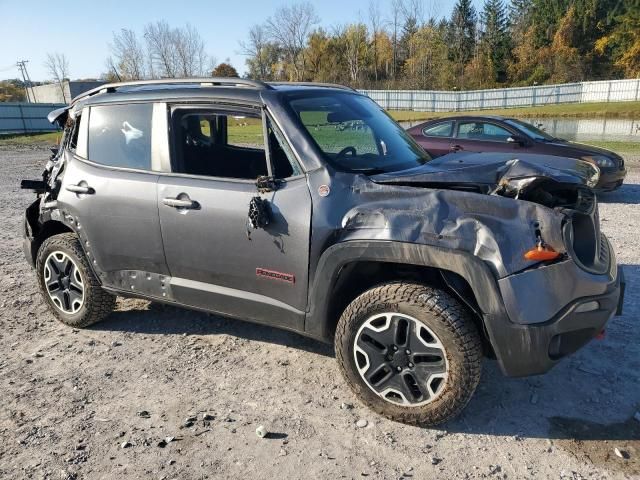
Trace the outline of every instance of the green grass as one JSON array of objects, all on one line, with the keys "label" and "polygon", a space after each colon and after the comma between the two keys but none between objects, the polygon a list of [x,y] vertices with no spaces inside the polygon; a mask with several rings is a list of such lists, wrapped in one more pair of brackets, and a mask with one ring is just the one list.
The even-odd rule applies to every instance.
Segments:
[{"label": "green grass", "polygon": [[551,105],[546,106],[488,110],[456,112],[421,112],[392,110],[388,112],[396,121],[408,121],[425,120],[447,116],[468,115],[500,115],[525,118],[564,117],[581,117],[598,118],[602,117],[613,118],[631,118],[640,117],[640,102],[614,102],[610,103],[594,103]]},{"label": "green grass", "polygon": [[50,132],[48,133],[6,135],[0,137],[0,146],[8,146],[47,145],[53,145],[58,144],[62,135],[62,132]]},{"label": "green grass", "polygon": [[628,154],[640,154],[640,142],[612,141],[581,141],[578,143],[582,143],[599,147],[616,152],[621,153]]}]

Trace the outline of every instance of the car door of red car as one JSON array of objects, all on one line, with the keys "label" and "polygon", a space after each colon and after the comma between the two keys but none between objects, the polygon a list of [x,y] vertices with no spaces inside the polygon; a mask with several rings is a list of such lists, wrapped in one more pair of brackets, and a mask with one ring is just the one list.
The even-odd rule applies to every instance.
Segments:
[{"label": "car door of red car", "polygon": [[433,124],[430,124],[421,128],[417,128],[411,129],[411,133],[414,139],[433,157],[438,157],[450,153],[450,149],[455,125],[455,121],[451,120],[447,120]]},{"label": "car door of red car", "polygon": [[463,151],[478,152],[511,152],[522,148],[519,142],[512,140],[515,133],[496,123],[479,120],[466,120],[459,121],[456,136],[451,140],[450,150],[453,152]]}]

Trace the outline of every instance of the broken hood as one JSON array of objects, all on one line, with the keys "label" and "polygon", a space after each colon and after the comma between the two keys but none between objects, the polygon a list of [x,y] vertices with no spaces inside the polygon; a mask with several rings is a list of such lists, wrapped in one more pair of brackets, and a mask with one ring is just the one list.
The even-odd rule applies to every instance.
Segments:
[{"label": "broken hood", "polygon": [[580,187],[584,186],[592,188],[597,184],[599,177],[599,169],[592,164],[580,160],[554,156],[530,154],[494,153],[455,153],[438,158],[418,167],[402,171],[375,175],[370,178],[376,183],[464,190],[487,194],[496,194],[518,198],[521,193],[541,184],[551,184]]}]

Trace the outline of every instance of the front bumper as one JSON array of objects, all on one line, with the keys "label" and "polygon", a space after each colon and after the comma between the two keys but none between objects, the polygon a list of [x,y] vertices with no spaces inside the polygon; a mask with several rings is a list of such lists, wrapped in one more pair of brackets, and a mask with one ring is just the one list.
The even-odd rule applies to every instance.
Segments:
[{"label": "front bumper", "polygon": [[[515,323],[512,313],[485,315],[485,324],[498,361],[504,373],[509,376],[525,376],[546,373],[562,358],[574,352],[586,344],[603,330],[606,323],[616,314],[621,314],[625,284],[623,270],[615,264],[613,256],[608,274],[592,275],[602,282],[582,285],[584,279],[575,279],[572,287],[576,296],[572,297],[564,296],[567,292],[561,294],[566,298],[574,298],[548,320],[537,323]],[[540,306],[538,312],[544,312],[546,303],[545,295],[553,298],[553,276],[545,278],[549,283],[546,290],[537,289],[535,280],[536,270],[526,273],[533,273],[529,295],[536,298]],[[590,289],[595,292],[584,296],[580,292]]]}]

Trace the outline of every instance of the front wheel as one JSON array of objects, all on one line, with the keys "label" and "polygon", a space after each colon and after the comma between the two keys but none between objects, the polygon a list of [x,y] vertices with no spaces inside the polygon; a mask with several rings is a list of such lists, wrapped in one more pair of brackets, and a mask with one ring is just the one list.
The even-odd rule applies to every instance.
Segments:
[{"label": "front wheel", "polygon": [[43,242],[38,251],[36,262],[36,269],[39,285],[46,302],[57,318],[66,325],[78,328],[86,327],[103,319],[111,313],[115,305],[115,297],[102,289],[99,282],[90,268],[76,235],[71,233],[65,233],[50,237]]},{"label": "front wheel", "polygon": [[336,353],[344,378],[359,398],[373,410],[393,420],[405,423],[432,426],[442,423],[458,415],[469,401],[480,379],[482,351],[482,345],[477,329],[468,312],[459,302],[446,292],[419,284],[398,282],[386,284],[370,289],[358,297],[346,308],[338,323],[335,339]]}]

